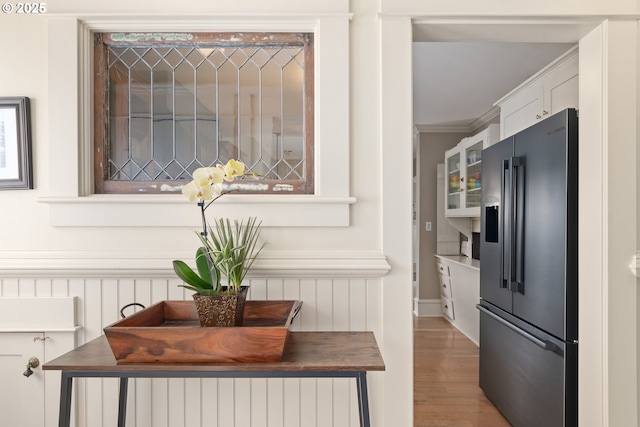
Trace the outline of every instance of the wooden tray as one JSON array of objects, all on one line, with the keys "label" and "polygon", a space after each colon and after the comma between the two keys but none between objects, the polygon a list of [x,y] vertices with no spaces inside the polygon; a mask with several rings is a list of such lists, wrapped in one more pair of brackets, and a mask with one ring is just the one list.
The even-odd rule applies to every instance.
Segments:
[{"label": "wooden tray", "polygon": [[247,301],[245,306],[243,327],[200,327],[194,301],[161,301],[103,329],[117,363],[138,363],[155,362],[168,363],[249,362],[277,362],[281,360],[291,323],[302,305],[302,301]]}]

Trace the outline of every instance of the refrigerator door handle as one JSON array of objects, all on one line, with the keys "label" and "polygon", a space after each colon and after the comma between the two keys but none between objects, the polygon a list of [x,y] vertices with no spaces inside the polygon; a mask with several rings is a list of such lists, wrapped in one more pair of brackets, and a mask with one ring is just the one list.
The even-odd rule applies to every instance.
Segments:
[{"label": "refrigerator door handle", "polygon": [[524,160],[520,157],[512,157],[511,162],[511,192],[512,196],[511,203],[512,208],[511,251],[511,267],[509,289],[513,292],[518,292],[524,294],[523,271],[523,252],[524,198]]},{"label": "refrigerator door handle", "polygon": [[542,340],[527,332],[521,329],[497,315],[481,305],[477,303],[476,308],[501,324],[506,327],[517,333],[526,339],[530,341],[545,350],[552,351],[556,350],[557,346],[553,343],[548,341]]},{"label": "refrigerator door handle", "polygon": [[515,164],[514,160],[518,157],[511,157],[509,161],[509,202],[508,206],[509,212],[509,237],[508,244],[509,248],[508,255],[508,267],[507,286],[510,291],[514,292],[515,271],[515,248],[516,238],[515,234],[516,224],[515,225],[516,220],[515,185],[514,168]]},{"label": "refrigerator door handle", "polygon": [[509,282],[508,278],[509,272],[505,272],[505,224],[506,220],[505,215],[506,206],[505,202],[506,190],[506,171],[509,170],[509,160],[502,160],[500,204],[501,203],[502,207],[500,210],[499,224],[500,224],[499,236],[500,244],[499,243],[500,251],[500,288],[507,288]]}]

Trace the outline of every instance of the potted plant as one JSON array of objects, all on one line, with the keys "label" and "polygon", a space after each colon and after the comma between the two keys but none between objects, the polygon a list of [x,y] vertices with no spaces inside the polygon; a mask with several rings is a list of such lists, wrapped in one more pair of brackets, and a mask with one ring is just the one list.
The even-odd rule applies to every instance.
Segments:
[{"label": "potted plant", "polygon": [[[261,223],[252,217],[245,221],[234,221],[233,226],[229,219],[220,219],[215,222],[215,227],[207,227],[205,211],[217,199],[228,192],[223,189],[223,181],[231,182],[238,177],[245,176],[245,168],[241,161],[231,160],[225,165],[197,169],[193,174],[193,181],[186,185],[182,192],[192,202],[196,201],[201,210],[203,229],[199,234],[201,245],[196,251],[195,259],[196,271],[181,260],[173,260],[174,271],[185,282],[182,286],[195,292],[193,296],[202,326],[242,326],[244,306],[248,287],[243,287],[242,282],[247,272],[266,243],[258,245]],[[224,274],[229,284],[223,286],[220,279]]]}]

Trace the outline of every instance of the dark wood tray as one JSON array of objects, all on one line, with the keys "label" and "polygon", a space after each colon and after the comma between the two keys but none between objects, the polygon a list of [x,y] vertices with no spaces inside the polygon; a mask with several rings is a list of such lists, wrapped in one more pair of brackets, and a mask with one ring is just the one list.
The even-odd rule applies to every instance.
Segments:
[{"label": "dark wood tray", "polygon": [[281,361],[290,326],[301,306],[302,301],[247,301],[245,306],[243,327],[201,327],[193,301],[161,301],[103,329],[117,363],[143,363],[150,362],[173,363],[262,362],[277,362]]}]

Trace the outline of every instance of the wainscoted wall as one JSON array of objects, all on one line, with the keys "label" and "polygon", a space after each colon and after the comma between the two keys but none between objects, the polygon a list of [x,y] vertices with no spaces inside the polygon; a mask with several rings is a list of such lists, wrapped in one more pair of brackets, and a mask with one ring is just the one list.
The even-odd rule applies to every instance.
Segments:
[{"label": "wainscoted wall", "polygon": [[[139,427],[186,426],[359,426],[355,381],[347,379],[139,379],[130,382],[127,425]],[[291,329],[296,331],[369,330],[374,332],[384,356],[381,312],[382,276],[389,266],[382,256],[359,256],[333,261],[329,260],[312,257],[314,261],[289,260],[287,270],[280,269],[281,277],[276,277],[278,265],[283,266],[283,257],[266,258],[250,280],[249,299],[298,299],[305,302]],[[102,261],[86,269],[52,268],[51,260],[41,261],[31,271],[32,278],[17,278],[31,273],[8,268],[0,262],[0,297],[77,296],[78,346],[101,335],[104,327],[118,320],[121,307],[133,301],[147,305],[166,299],[190,299],[191,293],[178,286],[181,282],[157,259],[151,263],[163,266],[152,273],[129,269],[108,271]],[[111,426],[117,424],[117,400],[118,384],[116,379],[83,379],[73,385],[77,405],[74,415],[76,427]],[[372,425],[381,425],[382,415],[382,373],[370,373],[368,377]],[[47,386],[46,407],[57,406],[59,397],[57,388]],[[46,427],[57,425],[56,411],[47,410]],[[45,381],[60,381],[57,373],[47,371]],[[81,255],[75,262],[82,265]]]}]

